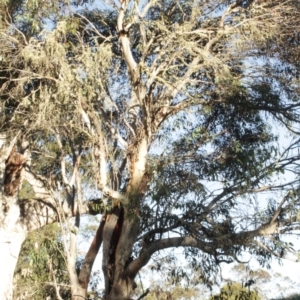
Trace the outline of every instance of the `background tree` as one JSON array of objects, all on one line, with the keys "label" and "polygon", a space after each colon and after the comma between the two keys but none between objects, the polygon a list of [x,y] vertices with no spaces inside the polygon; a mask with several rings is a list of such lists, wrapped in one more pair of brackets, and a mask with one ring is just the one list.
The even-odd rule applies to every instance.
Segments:
[{"label": "background tree", "polygon": [[287,300],[296,300],[300,299],[300,295],[298,294],[294,294],[285,298],[280,298],[278,299]]},{"label": "background tree", "polygon": [[253,291],[249,289],[251,288],[244,287],[238,283],[229,283],[223,287],[220,292],[220,294],[212,296],[210,299],[213,300],[219,300],[223,299],[234,300],[238,299],[241,300],[258,300],[262,299],[256,291]]},{"label": "background tree", "polygon": [[[67,261],[62,240],[60,227],[56,223],[48,225],[29,234],[22,246],[14,276],[14,290],[13,299],[19,300],[46,299],[71,299],[71,289],[67,266]],[[101,294],[99,290],[99,272],[96,271],[91,274],[91,278],[89,284],[89,291],[87,295],[87,299],[101,299]],[[79,255],[76,265],[76,269],[80,270],[82,260]],[[87,231],[91,230],[84,225],[85,235],[88,235]]]},{"label": "background tree", "polygon": [[[299,12],[296,1],[152,1],[125,1],[102,1],[98,8],[85,9],[61,0],[52,4],[35,1],[20,2],[11,9],[8,0],[1,33],[1,150],[0,164],[1,190],[1,249],[7,258],[3,271],[10,272],[1,283],[0,297],[11,298],[11,279],[21,244],[28,232],[58,220],[64,225],[62,234],[73,299],[85,298],[93,263],[102,243],[103,255],[102,268],[105,277],[105,299],[129,299],[135,287],[135,277],[154,255],[164,254],[163,250],[181,246],[190,268],[199,271],[199,280],[210,284],[218,273],[218,263],[240,260],[245,249],[264,264],[273,256],[281,258],[293,249],[281,241],[281,236],[297,230],[299,203],[298,171],[299,85],[297,60],[288,60],[287,52],[298,53]],[[96,234],[78,276],[76,269],[76,240],[81,214],[103,212]],[[17,193],[24,176],[34,191],[33,201],[18,198]],[[279,125],[296,135],[285,147],[278,146]],[[266,211],[257,195],[272,191]],[[102,197],[101,206],[90,206],[88,201]],[[284,181],[279,175],[286,170],[294,175]],[[166,254],[168,263],[177,260],[171,252]],[[162,267],[163,260],[156,260],[157,271]],[[69,219],[75,215],[75,223],[70,225]],[[174,274],[183,274],[177,266]]]},{"label": "background tree", "polygon": [[59,229],[57,224],[52,224],[29,234],[22,246],[18,262],[16,267],[14,279],[15,283],[14,294],[13,298],[17,300],[36,299],[47,299],[48,296],[52,299],[58,299],[57,294],[63,299],[71,299],[69,276],[66,268],[66,264],[64,254],[64,249],[59,239],[58,233]]}]

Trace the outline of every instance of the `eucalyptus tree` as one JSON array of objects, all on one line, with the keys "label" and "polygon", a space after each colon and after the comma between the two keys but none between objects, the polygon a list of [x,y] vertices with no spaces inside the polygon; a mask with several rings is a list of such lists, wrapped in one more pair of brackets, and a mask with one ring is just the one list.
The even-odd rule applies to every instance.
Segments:
[{"label": "eucalyptus tree", "polygon": [[259,295],[257,291],[253,291],[243,286],[238,283],[230,283],[222,287],[222,288],[219,294],[210,297],[210,299],[214,300],[221,299],[234,299],[249,300],[253,299],[257,300],[262,299],[260,295]]},{"label": "eucalyptus tree", "polygon": [[[287,52],[298,54],[299,13],[296,1],[154,1],[106,1],[86,8],[60,0],[50,5],[37,1],[22,2],[4,17],[1,35],[1,117],[1,202],[1,247],[7,266],[1,270],[12,274],[20,246],[27,233],[57,220],[62,224],[69,224],[69,218],[75,215],[75,224],[61,227],[64,234],[70,234],[64,240],[73,299],[85,298],[94,260],[102,244],[105,299],[129,299],[136,286],[135,279],[140,270],[155,256],[166,255],[163,259],[155,260],[158,271],[165,260],[169,264],[177,258],[166,249],[181,247],[188,263],[197,278],[175,265],[170,274],[208,283],[217,275],[220,262],[240,261],[244,250],[264,263],[274,256],[282,259],[291,248],[280,239],[283,235],[292,233],[299,224],[299,190],[297,182],[299,114],[299,67],[297,59],[291,60]],[[83,213],[102,213],[101,222],[79,273],[75,268],[77,228]],[[17,192],[24,177],[34,190],[34,197],[20,199]],[[11,277],[6,274],[0,292],[2,298],[11,299]],[[279,129],[295,135],[288,145],[278,145]],[[258,196],[267,192],[271,195],[265,209]],[[101,206],[89,205],[95,198],[101,199]],[[290,177],[281,175],[286,170]]]}]

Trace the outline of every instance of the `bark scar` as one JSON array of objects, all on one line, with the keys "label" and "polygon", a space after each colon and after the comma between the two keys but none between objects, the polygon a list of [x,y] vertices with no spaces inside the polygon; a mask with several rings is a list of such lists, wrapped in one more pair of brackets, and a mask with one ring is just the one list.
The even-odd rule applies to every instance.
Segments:
[{"label": "bark scar", "polygon": [[8,196],[13,196],[17,191],[19,187],[22,178],[21,173],[22,170],[25,165],[27,160],[25,159],[23,155],[17,152],[16,146],[14,146],[6,162],[4,178],[4,193]]}]

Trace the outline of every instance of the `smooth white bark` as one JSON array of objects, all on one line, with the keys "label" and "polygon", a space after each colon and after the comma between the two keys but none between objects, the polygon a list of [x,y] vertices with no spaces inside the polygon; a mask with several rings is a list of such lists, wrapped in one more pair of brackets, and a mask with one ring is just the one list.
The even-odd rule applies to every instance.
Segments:
[{"label": "smooth white bark", "polygon": [[22,244],[26,237],[27,233],[18,222],[20,215],[19,205],[7,202],[7,212],[1,215],[0,226],[0,255],[2,258],[1,262],[0,275],[0,299],[7,300],[11,300],[13,296],[13,278],[14,272],[18,259],[21,247]]}]

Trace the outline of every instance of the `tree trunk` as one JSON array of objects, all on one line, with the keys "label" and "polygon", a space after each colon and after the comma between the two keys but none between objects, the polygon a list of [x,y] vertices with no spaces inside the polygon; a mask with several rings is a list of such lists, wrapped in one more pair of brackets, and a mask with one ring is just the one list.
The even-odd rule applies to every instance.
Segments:
[{"label": "tree trunk", "polygon": [[131,299],[130,296],[133,291],[136,287],[134,280],[130,280],[130,279],[125,277],[123,278],[118,278],[117,282],[114,285],[107,300],[129,300]]},{"label": "tree trunk", "polygon": [[7,300],[11,300],[13,296],[13,278],[14,272],[18,259],[21,247],[22,244],[26,237],[27,233],[21,226],[18,222],[20,212],[18,204],[12,204],[6,203],[4,210],[2,203],[2,208],[0,224],[0,251],[2,259],[1,263],[0,274],[1,281],[0,282],[0,299]]},{"label": "tree trunk", "polygon": [[[141,200],[142,200],[149,181],[149,177],[146,171],[146,159],[148,151],[147,138],[143,138],[136,147],[136,154],[131,157],[132,161],[131,165],[132,169],[131,179],[128,186],[127,191],[128,203],[121,206],[121,210],[116,206],[113,211],[114,219],[109,227],[110,234],[105,235],[105,229],[104,227],[103,252],[103,270],[106,284],[105,289],[105,300],[128,300],[136,287],[135,278],[136,274],[130,274],[128,267],[132,259],[132,252],[133,246],[139,234],[140,228],[140,220],[138,214]],[[105,221],[108,225],[109,218]],[[108,243],[110,247],[105,247]],[[145,132],[143,136],[147,136]]]},{"label": "tree trunk", "polygon": [[79,282],[78,283],[75,287],[73,286],[71,287],[72,299],[73,300],[83,300],[87,299],[87,288],[82,288]]},{"label": "tree trunk", "polygon": [[13,277],[21,246],[26,237],[27,232],[19,222],[20,210],[17,199],[17,195],[18,186],[21,180],[21,174],[23,163],[22,156],[17,153],[16,152],[14,147],[16,139],[10,142],[12,143],[7,143],[6,135],[0,133],[0,253],[2,258],[0,272],[0,299],[9,300],[13,298]]},{"label": "tree trunk", "polygon": [[41,227],[46,224],[46,220],[51,221],[53,213],[42,203],[42,206],[31,206],[29,200],[24,202],[18,199],[18,192],[22,181],[24,170],[23,170],[27,160],[28,154],[21,154],[17,152],[16,143],[16,138],[8,143],[5,135],[0,133],[0,253],[2,258],[0,272],[0,299],[7,300],[13,299],[13,280],[14,272],[18,259],[22,244],[24,241],[30,228],[34,229]]},{"label": "tree trunk", "polygon": [[[105,289],[105,300],[129,300],[132,292],[136,287],[134,280],[134,276],[128,273],[127,268],[132,259],[131,255],[134,242],[139,232],[139,220],[132,209],[128,209],[120,208],[122,209],[115,214],[116,219],[117,220],[111,223],[115,223],[114,229],[110,238],[110,247],[105,252],[105,247],[103,247],[103,270],[106,284]],[[109,242],[104,240],[103,241],[104,245]]]}]

